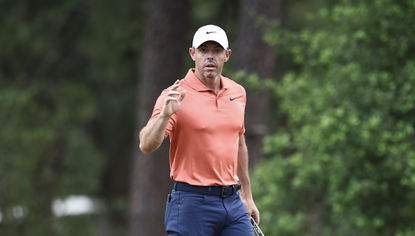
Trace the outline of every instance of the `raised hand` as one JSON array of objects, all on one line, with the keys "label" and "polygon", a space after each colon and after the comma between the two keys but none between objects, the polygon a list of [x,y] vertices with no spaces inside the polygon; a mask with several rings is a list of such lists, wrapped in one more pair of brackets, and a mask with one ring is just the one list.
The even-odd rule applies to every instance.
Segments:
[{"label": "raised hand", "polygon": [[166,118],[169,118],[180,109],[183,99],[185,98],[186,92],[185,90],[180,93],[177,90],[179,86],[180,81],[178,79],[171,87],[167,94],[166,98],[165,98],[161,114],[160,115]]}]

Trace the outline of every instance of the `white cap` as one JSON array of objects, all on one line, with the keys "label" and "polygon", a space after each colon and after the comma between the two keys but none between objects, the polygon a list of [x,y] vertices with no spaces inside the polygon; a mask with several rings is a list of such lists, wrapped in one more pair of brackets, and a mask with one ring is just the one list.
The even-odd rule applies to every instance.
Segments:
[{"label": "white cap", "polygon": [[221,28],[217,26],[213,25],[207,25],[198,29],[194,35],[193,41],[192,43],[192,47],[197,48],[202,44],[205,42],[210,41],[214,41],[220,44],[224,49],[228,49],[228,41],[227,36],[224,30]]}]

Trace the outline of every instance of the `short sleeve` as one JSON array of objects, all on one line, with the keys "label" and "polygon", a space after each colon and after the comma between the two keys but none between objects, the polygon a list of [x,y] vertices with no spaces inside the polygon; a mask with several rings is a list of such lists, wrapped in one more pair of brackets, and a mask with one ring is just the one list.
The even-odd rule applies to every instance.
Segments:
[{"label": "short sleeve", "polygon": [[239,136],[243,135],[245,132],[245,111],[247,99],[246,90],[241,86],[243,91],[243,95],[244,109],[244,117],[241,129],[239,132]]}]

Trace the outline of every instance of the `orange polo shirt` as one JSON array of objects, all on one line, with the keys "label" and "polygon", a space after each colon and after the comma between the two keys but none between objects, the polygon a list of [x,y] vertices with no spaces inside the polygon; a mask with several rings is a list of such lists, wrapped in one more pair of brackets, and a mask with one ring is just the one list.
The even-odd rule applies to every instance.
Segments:
[{"label": "orange polo shirt", "polygon": [[[166,128],[165,133],[165,138],[170,135],[170,176],[173,180],[199,186],[213,186],[217,185],[228,186],[238,183],[237,170],[238,158],[239,136],[245,132],[244,117],[246,102],[246,91],[242,86],[225,77],[221,76],[221,83],[222,87],[218,94],[204,85],[194,74],[194,69],[190,69],[185,78],[181,80],[178,90],[179,92],[186,90],[186,95],[178,112],[172,115]],[[155,120],[161,112],[168,89],[162,92],[157,101],[152,116],[148,122],[148,125]]]}]

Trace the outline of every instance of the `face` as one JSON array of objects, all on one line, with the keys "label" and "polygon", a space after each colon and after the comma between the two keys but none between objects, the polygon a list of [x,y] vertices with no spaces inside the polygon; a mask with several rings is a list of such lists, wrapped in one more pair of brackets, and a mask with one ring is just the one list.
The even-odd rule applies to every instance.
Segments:
[{"label": "face", "polygon": [[219,44],[217,42],[209,41],[204,43],[196,49],[190,48],[189,51],[191,57],[195,62],[195,69],[196,69],[195,73],[206,78],[215,78],[221,74],[223,67],[224,63],[228,61],[231,53],[230,49],[226,50]]}]

